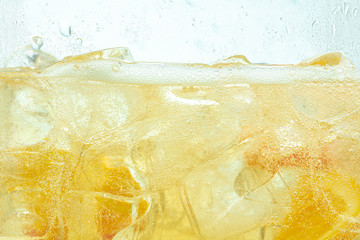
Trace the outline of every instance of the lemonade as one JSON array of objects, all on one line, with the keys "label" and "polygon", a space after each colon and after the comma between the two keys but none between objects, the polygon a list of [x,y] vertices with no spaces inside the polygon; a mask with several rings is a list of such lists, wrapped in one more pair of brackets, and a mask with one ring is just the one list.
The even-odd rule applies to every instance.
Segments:
[{"label": "lemonade", "polygon": [[30,66],[0,69],[0,239],[105,239],[109,240],[140,239],[268,240],[297,239],[359,239],[360,230],[360,74],[342,53],[331,53],[305,61],[297,65],[274,65],[250,64],[245,57],[239,55],[211,64],[176,64],[133,62],[129,51],[123,47],[66,58],[56,63],[50,55],[37,51]]}]

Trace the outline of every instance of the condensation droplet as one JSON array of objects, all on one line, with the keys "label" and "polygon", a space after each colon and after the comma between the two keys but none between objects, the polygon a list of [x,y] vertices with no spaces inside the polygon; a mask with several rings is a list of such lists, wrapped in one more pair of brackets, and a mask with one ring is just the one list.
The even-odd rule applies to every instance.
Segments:
[{"label": "condensation droplet", "polygon": [[96,32],[100,32],[103,28],[98,24],[100,23],[96,23],[96,30],[95,28]]},{"label": "condensation droplet", "polygon": [[38,49],[39,50],[43,45],[43,40],[42,38],[38,36],[34,36],[32,39],[33,41],[32,46],[34,49]]},{"label": "condensation droplet", "polygon": [[83,40],[81,39],[83,38],[77,38],[76,40],[76,44],[81,45]]},{"label": "condensation droplet", "polygon": [[340,13],[340,8],[342,7],[338,6],[335,10],[334,8],[333,15],[336,15],[339,11]]},{"label": "condensation droplet", "polygon": [[286,28],[286,34],[290,34],[291,31],[289,26],[287,24],[285,30]]},{"label": "condensation droplet", "polygon": [[345,2],[343,4],[342,13],[345,15],[347,15],[349,11],[350,5],[349,3]]},{"label": "condensation droplet", "polygon": [[28,61],[31,61],[28,63],[32,63],[30,64],[34,63],[38,54],[36,53],[38,52],[33,49],[30,48],[26,50],[25,53],[25,57],[26,57]]},{"label": "condensation droplet", "polygon": [[354,18],[356,15],[357,17],[358,8],[354,8],[353,13]]},{"label": "condensation droplet", "polygon": [[317,22],[317,20],[314,20],[312,23],[312,27],[314,27],[314,26]]},{"label": "condensation droplet", "polygon": [[70,37],[72,33],[71,25],[64,23],[60,23],[59,28],[60,33],[65,37]]}]

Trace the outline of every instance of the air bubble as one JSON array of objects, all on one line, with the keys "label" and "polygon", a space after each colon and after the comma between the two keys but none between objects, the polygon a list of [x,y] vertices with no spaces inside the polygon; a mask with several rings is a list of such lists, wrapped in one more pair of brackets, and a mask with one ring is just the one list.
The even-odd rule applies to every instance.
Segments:
[{"label": "air bubble", "polygon": [[16,216],[17,216],[18,219],[24,219],[28,220],[32,218],[32,214],[30,212],[26,211],[22,212],[18,212]]},{"label": "air bubble", "polygon": [[61,34],[65,37],[70,37],[72,33],[71,25],[65,23],[61,23],[59,26],[59,30]]},{"label": "air bubble", "polygon": [[42,38],[38,36],[34,36],[32,39],[33,41],[32,46],[34,49],[38,49],[39,50],[43,45],[43,40]]}]

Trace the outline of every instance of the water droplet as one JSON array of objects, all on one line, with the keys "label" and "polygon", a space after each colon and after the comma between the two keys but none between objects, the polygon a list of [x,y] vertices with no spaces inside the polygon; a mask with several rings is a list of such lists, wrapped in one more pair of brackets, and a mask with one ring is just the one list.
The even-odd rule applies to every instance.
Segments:
[{"label": "water droplet", "polygon": [[286,29],[286,34],[290,34],[291,31],[289,26],[287,24]]},{"label": "water droplet", "polygon": [[71,25],[70,25],[66,23],[60,23],[59,26],[59,30],[61,34],[65,37],[70,37],[72,33]]},{"label": "water droplet", "polygon": [[96,32],[100,32],[103,28],[98,24],[100,23],[96,23],[96,30],[95,28]]},{"label": "water droplet", "polygon": [[120,67],[119,64],[115,64],[112,66],[112,70],[115,72],[116,72],[120,71]]},{"label": "water droplet", "polygon": [[333,15],[336,15],[339,11],[340,13],[341,6],[339,6],[341,5],[337,6],[337,8],[333,10]]},{"label": "water droplet", "polygon": [[39,50],[43,45],[43,40],[42,38],[38,36],[34,36],[32,39],[33,41],[32,46],[34,49],[38,49]]},{"label": "water droplet", "polygon": [[314,20],[312,23],[312,27],[314,27],[314,26],[317,22],[317,20]]},{"label": "water droplet", "polygon": [[354,18],[356,15],[357,17],[358,8],[354,8],[353,13]]},{"label": "water droplet", "polygon": [[342,13],[345,15],[347,15],[349,11],[350,5],[349,3],[345,2],[343,4]]},{"label": "water droplet", "polygon": [[81,45],[83,40],[81,39],[83,38],[77,38],[76,40],[76,44]]},{"label": "water droplet", "polygon": [[34,63],[38,55],[36,50],[32,49],[27,49],[25,52],[25,56],[31,65]]}]

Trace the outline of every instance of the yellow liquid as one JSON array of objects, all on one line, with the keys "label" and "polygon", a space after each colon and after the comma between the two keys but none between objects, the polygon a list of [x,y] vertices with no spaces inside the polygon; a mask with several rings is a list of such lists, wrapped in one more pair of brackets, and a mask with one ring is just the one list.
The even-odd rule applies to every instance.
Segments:
[{"label": "yellow liquid", "polygon": [[359,233],[360,195],[358,157],[360,153],[360,113],[360,79],[348,60],[338,53],[329,54],[303,62],[297,66],[275,66],[251,65],[241,55],[213,65],[194,64],[190,65],[166,64],[125,63],[122,50],[106,50],[73,57],[45,68],[4,69],[0,74],[0,238],[7,239],[202,239],[258,240],[263,239],[355,239]]}]

